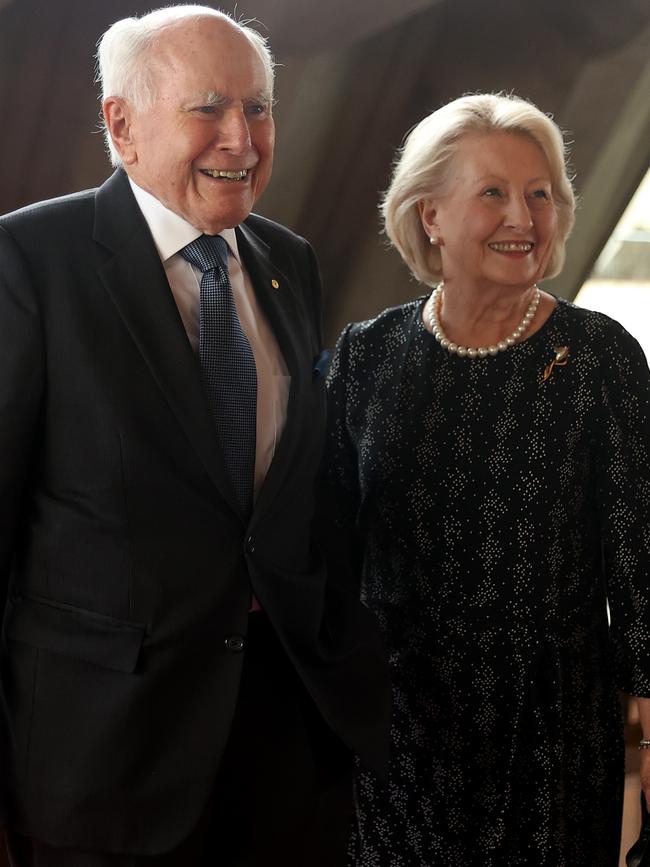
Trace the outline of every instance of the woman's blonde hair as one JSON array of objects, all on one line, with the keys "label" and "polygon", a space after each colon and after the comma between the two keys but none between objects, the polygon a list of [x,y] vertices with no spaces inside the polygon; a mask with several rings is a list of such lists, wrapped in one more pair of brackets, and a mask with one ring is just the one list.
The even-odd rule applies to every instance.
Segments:
[{"label": "woman's blonde hair", "polygon": [[506,132],[528,136],[542,149],[549,165],[553,198],[557,211],[557,230],[544,277],[552,277],[559,273],[564,263],[566,242],[574,222],[575,198],[567,167],[568,154],[561,130],[551,119],[531,103],[516,96],[498,93],[467,95],[453,101],[428,115],[408,134],[395,162],[391,182],[380,207],[386,233],[415,277],[424,284],[433,285],[442,278],[440,248],[431,245],[422,225],[418,203],[442,192],[449,167],[461,138],[470,133],[488,134],[494,132]]}]

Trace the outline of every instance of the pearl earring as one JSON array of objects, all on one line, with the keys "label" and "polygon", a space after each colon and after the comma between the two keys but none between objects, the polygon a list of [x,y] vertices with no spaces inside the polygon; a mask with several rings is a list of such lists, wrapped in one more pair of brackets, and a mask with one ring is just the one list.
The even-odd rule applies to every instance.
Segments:
[{"label": "pearl earring", "polygon": [[439,237],[436,235],[432,235],[429,237],[429,241],[432,246],[437,246],[439,243]]}]

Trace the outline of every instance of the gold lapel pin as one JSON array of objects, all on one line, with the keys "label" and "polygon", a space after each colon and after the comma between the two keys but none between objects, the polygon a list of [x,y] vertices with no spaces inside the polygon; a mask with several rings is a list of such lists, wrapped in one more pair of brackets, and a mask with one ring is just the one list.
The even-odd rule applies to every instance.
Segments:
[{"label": "gold lapel pin", "polygon": [[272,278],[271,283],[272,288],[277,289],[279,289],[280,284],[279,284],[278,280]]},{"label": "gold lapel pin", "polygon": [[555,367],[565,366],[568,362],[569,350],[569,346],[561,346],[559,347],[554,347],[555,356],[545,369],[543,374],[542,381],[544,382],[549,379]]}]

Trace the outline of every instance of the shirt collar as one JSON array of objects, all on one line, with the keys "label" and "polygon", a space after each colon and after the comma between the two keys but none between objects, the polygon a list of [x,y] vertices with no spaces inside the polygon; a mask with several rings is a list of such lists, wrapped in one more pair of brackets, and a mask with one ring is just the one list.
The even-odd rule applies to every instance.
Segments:
[{"label": "shirt collar", "polygon": [[[164,263],[186,246],[202,234],[198,229],[163,205],[159,200],[136,184],[129,177],[129,182],[138,205],[148,225],[161,261]],[[241,265],[236,236],[234,227],[223,230],[219,233],[226,241],[232,254]]]}]

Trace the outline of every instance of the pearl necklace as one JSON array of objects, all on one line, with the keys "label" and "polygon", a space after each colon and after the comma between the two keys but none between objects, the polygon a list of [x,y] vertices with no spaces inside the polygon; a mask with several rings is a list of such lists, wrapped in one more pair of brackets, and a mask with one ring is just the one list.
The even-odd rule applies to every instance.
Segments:
[{"label": "pearl necklace", "polygon": [[458,345],[447,338],[439,321],[439,307],[442,301],[443,282],[433,291],[430,299],[429,310],[427,318],[431,333],[444,349],[461,357],[478,358],[484,358],[489,355],[494,356],[515,344],[524,334],[535,316],[540,300],[540,291],[535,284],[533,298],[521,322],[511,335],[496,344],[485,347],[470,348]]}]

